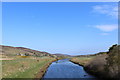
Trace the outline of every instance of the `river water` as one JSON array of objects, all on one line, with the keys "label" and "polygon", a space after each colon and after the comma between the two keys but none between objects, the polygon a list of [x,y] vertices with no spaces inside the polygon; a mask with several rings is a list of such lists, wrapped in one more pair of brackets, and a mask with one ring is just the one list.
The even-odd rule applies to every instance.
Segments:
[{"label": "river water", "polygon": [[91,75],[86,72],[85,71],[82,66],[80,66],[71,62],[67,59],[61,59],[63,60],[59,60],[52,63],[47,70],[44,76],[43,75],[43,79],[47,78],[45,79],[50,78],[75,78],[73,79],[78,78],[85,79],[85,78],[89,80],[89,79],[92,80],[94,79],[95,80],[97,79],[95,77]]}]

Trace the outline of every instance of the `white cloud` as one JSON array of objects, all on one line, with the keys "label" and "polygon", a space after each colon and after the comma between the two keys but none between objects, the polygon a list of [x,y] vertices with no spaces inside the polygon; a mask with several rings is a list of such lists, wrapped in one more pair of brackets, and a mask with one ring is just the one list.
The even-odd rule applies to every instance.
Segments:
[{"label": "white cloud", "polygon": [[93,11],[96,12],[110,16],[115,17],[113,18],[118,18],[118,6],[116,5],[95,5],[97,6],[93,6]]},{"label": "white cloud", "polygon": [[101,33],[101,35],[109,35],[109,33]]},{"label": "white cloud", "polygon": [[96,25],[95,28],[97,28],[101,30],[101,31],[108,32],[116,30],[118,27],[118,25]]}]

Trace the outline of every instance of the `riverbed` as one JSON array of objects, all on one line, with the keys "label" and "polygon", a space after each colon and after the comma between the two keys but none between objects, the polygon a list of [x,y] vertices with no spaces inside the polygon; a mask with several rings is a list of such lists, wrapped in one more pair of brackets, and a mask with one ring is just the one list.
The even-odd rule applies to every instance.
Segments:
[{"label": "riverbed", "polygon": [[84,78],[88,79],[90,79],[94,80],[92,79],[96,80],[96,77],[95,77],[91,75],[86,72],[85,71],[82,66],[80,66],[69,61],[69,59],[61,59],[63,60],[59,60],[52,63],[47,70],[44,76],[43,75],[43,79],[52,78],[75,78],[73,79],[78,78],[84,79],[82,78],[86,79]]}]

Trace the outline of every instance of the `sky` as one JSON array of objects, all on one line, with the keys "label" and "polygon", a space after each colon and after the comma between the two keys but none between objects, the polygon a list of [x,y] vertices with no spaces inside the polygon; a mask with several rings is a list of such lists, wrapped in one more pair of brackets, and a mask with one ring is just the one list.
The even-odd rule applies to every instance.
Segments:
[{"label": "sky", "polygon": [[51,54],[60,53],[64,54],[77,55],[94,54],[99,52],[103,52],[108,50],[113,44],[117,44],[118,42],[118,3],[112,2],[3,2],[2,5],[2,45],[5,45],[19,47],[25,47],[41,51],[45,51],[51,53]]},{"label": "sky", "polygon": [[119,0],[2,0],[2,2],[119,2]]}]

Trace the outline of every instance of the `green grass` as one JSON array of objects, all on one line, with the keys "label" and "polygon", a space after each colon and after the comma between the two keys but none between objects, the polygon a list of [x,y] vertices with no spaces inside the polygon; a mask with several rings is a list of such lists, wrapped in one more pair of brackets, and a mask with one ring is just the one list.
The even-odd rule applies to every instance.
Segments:
[{"label": "green grass", "polygon": [[44,65],[45,65],[52,61],[53,60],[55,59],[48,57],[42,57],[44,58],[39,58],[35,59],[31,58],[18,58],[14,60],[6,60],[2,61],[2,73],[3,71],[2,76],[4,78],[34,78],[36,74],[41,70],[39,69],[44,67]]}]

